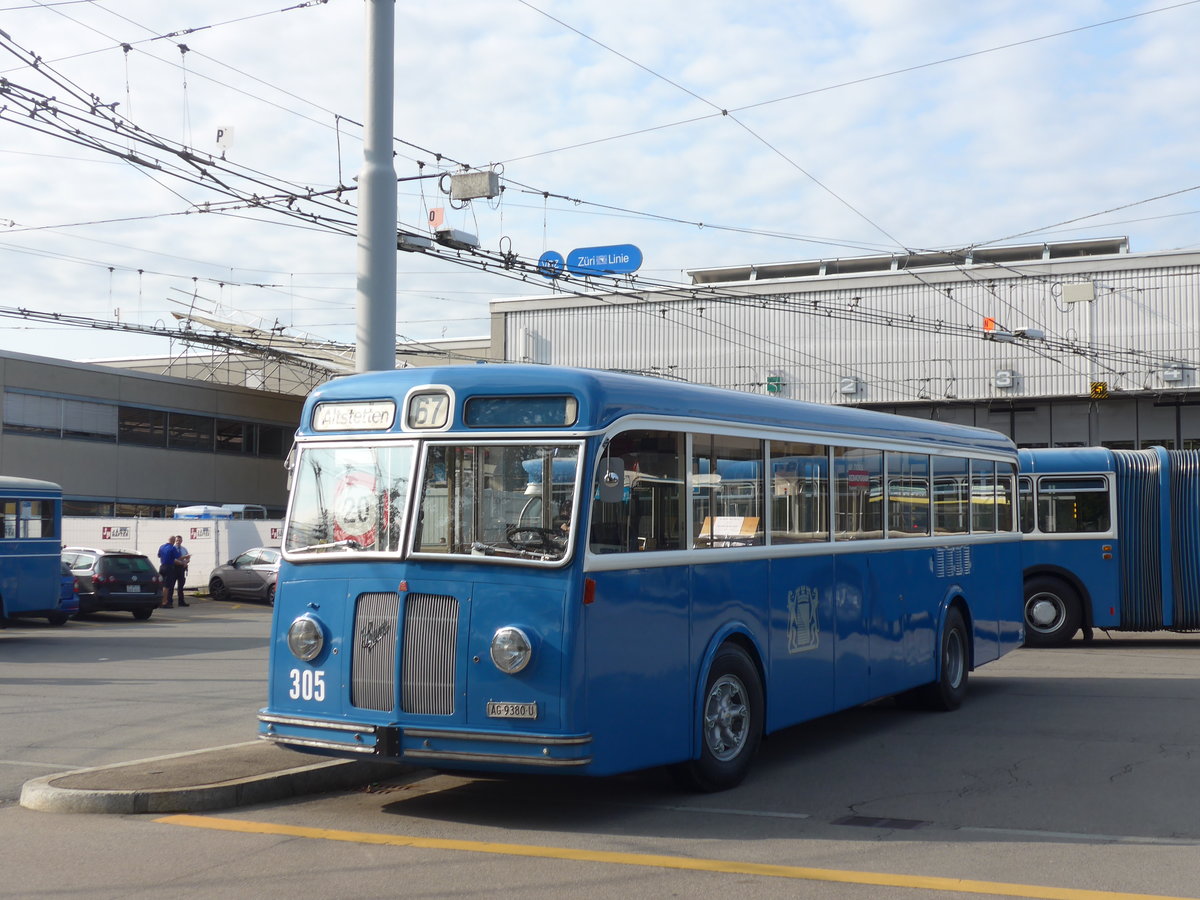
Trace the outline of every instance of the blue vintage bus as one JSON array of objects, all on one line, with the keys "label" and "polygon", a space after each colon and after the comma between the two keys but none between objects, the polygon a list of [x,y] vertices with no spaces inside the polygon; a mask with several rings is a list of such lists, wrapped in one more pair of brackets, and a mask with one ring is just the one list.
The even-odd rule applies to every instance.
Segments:
[{"label": "blue vintage bus", "polygon": [[[260,737],[331,755],[362,755],[432,767],[497,772],[561,771],[603,775],[669,764],[693,788],[716,791],[739,783],[764,734],[889,694],[944,710],[963,702],[969,671],[1022,644],[1019,535],[1015,526],[1016,450],[1006,437],[978,429],[599,371],[480,364],[363,374],[333,380],[308,397],[289,464],[291,484],[274,614],[268,704],[259,714]],[[936,511],[914,514],[914,498],[940,484]]]},{"label": "blue vintage bus", "polygon": [[65,624],[70,614],[62,605],[61,538],[62,491],[59,485],[47,481],[0,475],[0,515],[3,521],[0,536],[0,619],[21,617],[44,618],[57,625]]},{"label": "blue vintage bus", "polygon": [[1090,639],[1093,629],[1141,632],[1163,630],[1184,632],[1200,630],[1200,452],[1152,448],[1140,450],[1113,450],[1102,448],[1057,448],[1020,451],[1020,515],[1023,551],[1026,640],[1029,645],[1060,645],[1081,631]]}]

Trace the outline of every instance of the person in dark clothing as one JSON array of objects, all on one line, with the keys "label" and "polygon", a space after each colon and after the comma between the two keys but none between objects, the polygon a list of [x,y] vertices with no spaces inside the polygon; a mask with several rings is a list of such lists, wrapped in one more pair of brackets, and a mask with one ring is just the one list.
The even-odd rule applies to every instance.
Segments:
[{"label": "person in dark clothing", "polygon": [[178,604],[181,608],[191,605],[184,600],[184,594],[188,565],[190,561],[190,554],[182,544],[182,536],[178,535],[173,538],[177,553],[177,557],[175,561],[176,586],[178,590]]},{"label": "person in dark clothing", "polygon": [[160,561],[159,573],[163,582],[163,597],[161,606],[165,608],[171,608],[174,590],[178,577],[176,561],[179,556],[179,551],[174,542],[174,536],[169,536],[167,541],[158,550],[158,557]]}]

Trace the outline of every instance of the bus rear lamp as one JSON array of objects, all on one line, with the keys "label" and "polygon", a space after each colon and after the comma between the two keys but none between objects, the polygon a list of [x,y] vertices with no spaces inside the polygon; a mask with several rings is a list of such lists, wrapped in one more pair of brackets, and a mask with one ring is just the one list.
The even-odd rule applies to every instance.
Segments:
[{"label": "bus rear lamp", "polygon": [[521,629],[513,626],[506,626],[497,630],[493,636],[490,648],[490,656],[495,666],[501,671],[507,674],[515,674],[523,670],[529,663],[532,653],[532,647],[528,637]]},{"label": "bus rear lamp", "polygon": [[287,631],[287,642],[289,649],[295,657],[303,661],[311,661],[319,655],[323,648],[325,640],[323,630],[319,622],[311,616],[305,615],[295,619]]}]

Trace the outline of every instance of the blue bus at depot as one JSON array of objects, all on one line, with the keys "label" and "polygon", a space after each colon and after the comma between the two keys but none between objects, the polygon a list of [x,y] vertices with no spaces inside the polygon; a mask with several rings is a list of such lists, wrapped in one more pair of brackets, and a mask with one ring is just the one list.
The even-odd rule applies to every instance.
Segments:
[{"label": "blue bus at depot", "polygon": [[268,704],[258,715],[261,738],[317,753],[375,758],[444,769],[513,773],[551,771],[604,775],[669,765],[685,785],[710,792],[741,781],[764,734],[891,694],[908,704],[950,711],[963,703],[970,671],[1022,645],[1020,534],[1016,527],[1017,452],[1008,438],[986,430],[599,371],[513,365],[478,365],[368,373],[333,380],[309,395],[289,462],[290,492],[274,613]]},{"label": "blue bus at depot", "polygon": [[0,475],[0,620],[19,618],[45,618],[54,625],[64,625],[74,609],[70,604],[75,598],[64,593],[61,566],[61,530],[62,492],[60,486],[49,481]]},{"label": "blue bus at depot", "polygon": [[1200,631],[1200,451],[1173,451],[1157,447],[1140,450],[1113,450],[1102,448],[1063,448],[1020,450],[1020,516],[1023,544],[1026,643],[1033,646],[1062,645],[1081,631],[1089,639],[1094,629],[1139,632],[1164,630],[1179,632]]}]

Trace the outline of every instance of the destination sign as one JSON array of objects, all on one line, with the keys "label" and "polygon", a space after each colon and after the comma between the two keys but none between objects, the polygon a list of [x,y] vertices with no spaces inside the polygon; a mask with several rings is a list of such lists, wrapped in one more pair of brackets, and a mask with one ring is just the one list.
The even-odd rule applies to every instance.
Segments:
[{"label": "destination sign", "polygon": [[312,415],[312,430],[317,431],[348,431],[385,430],[390,429],[395,419],[396,405],[394,401],[323,402],[316,405]]}]

